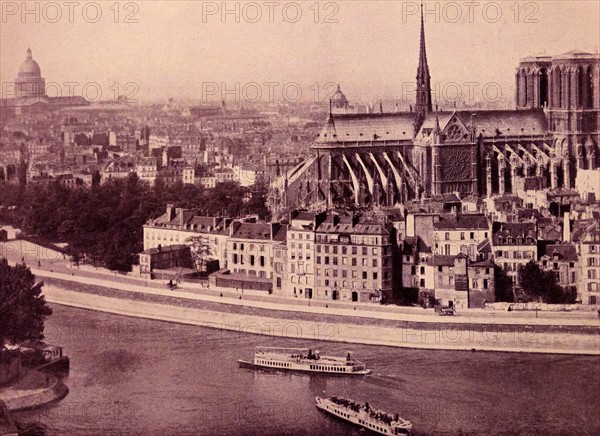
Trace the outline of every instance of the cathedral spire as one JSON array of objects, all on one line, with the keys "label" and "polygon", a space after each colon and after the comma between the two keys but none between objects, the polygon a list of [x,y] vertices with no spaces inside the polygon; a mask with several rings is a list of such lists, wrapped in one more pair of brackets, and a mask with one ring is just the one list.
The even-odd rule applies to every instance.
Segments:
[{"label": "cathedral spire", "polygon": [[421,23],[420,46],[419,63],[417,71],[417,86],[416,105],[415,107],[418,117],[422,118],[430,112],[432,112],[432,104],[430,78],[429,68],[427,60],[425,34],[424,18],[423,3],[421,3]]}]

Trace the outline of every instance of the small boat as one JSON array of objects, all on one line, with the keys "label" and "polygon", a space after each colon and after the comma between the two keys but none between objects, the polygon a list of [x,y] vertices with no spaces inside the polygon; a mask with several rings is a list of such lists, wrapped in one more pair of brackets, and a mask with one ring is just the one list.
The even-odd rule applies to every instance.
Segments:
[{"label": "small boat", "polygon": [[373,432],[386,435],[412,435],[412,423],[402,418],[397,414],[393,416],[382,411],[372,409],[368,403],[361,404],[348,399],[336,397],[327,398],[315,397],[316,405],[319,409],[331,414],[341,419],[362,427]]},{"label": "small boat", "polygon": [[252,361],[238,360],[241,367],[309,372],[310,373],[324,373],[334,375],[363,375],[368,374],[372,371],[366,368],[365,364],[353,358],[349,352],[346,356],[321,356],[319,350],[300,348],[257,347]]}]

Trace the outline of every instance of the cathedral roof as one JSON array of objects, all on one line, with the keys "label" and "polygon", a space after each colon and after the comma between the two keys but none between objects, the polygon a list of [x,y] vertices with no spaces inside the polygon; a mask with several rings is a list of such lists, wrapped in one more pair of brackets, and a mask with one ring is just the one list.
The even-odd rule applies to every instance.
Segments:
[{"label": "cathedral roof", "polygon": [[38,64],[32,57],[32,51],[28,48],[25,61],[22,63],[19,69],[18,74],[19,77],[26,77],[41,78],[41,70]]},{"label": "cathedral roof", "polygon": [[334,142],[351,142],[409,140],[413,140],[414,120],[415,113],[378,113],[376,114],[341,114],[331,117],[324,128],[319,135],[317,142],[323,143]]},{"label": "cathedral roof", "polygon": [[435,129],[438,122],[441,130],[444,130],[455,114],[465,126],[474,125],[477,135],[482,134],[483,137],[512,136],[525,136],[540,135],[547,131],[548,126],[546,117],[542,109],[524,110],[482,110],[473,109],[469,110],[461,110],[453,112],[446,111],[429,113],[424,120],[419,133],[417,135],[417,139],[431,133]]},{"label": "cathedral roof", "polygon": [[585,58],[600,58],[600,55],[596,54],[589,53],[578,49],[574,49],[570,51],[553,57],[555,59],[564,59]]}]

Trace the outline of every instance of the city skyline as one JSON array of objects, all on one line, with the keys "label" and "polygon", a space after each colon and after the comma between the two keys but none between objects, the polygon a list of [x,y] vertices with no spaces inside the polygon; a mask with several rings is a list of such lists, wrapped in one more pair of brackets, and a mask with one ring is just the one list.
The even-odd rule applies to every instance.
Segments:
[{"label": "city skyline", "polygon": [[[414,79],[417,66],[420,22],[417,2],[371,2],[367,5],[356,2],[300,4],[300,10],[285,2],[271,10],[263,3],[228,3],[227,7],[240,12],[221,16],[222,3],[212,2],[167,3],[133,2],[120,3],[118,12],[105,3],[96,11],[82,4],[87,13],[75,9],[71,17],[67,8],[52,10],[39,5],[39,11],[23,16],[18,3],[8,2],[2,4],[2,64],[0,78],[6,95],[5,84],[12,83],[29,46],[48,83],[58,83],[64,95],[68,90],[66,83],[98,83],[105,99],[126,94],[125,83],[133,82],[139,87],[135,95],[142,102],[168,98],[216,101],[224,94],[228,101],[247,100],[260,92],[264,100],[287,100],[281,89],[287,84],[292,84],[288,101],[296,98],[296,88],[302,91],[302,101],[323,101],[333,92],[330,84],[339,82],[350,100],[399,99],[406,104],[414,100]],[[497,84],[502,91],[502,100],[514,99],[514,74],[520,58],[542,53],[557,55],[575,49],[596,53],[600,34],[597,24],[600,6],[593,2],[564,3],[536,2],[505,3],[483,2],[479,4],[424,2],[427,45],[434,97],[443,105],[456,96],[456,88],[444,88],[449,83],[456,83],[466,100],[485,100],[480,90],[488,83]],[[98,10],[103,14],[97,23],[90,22]],[[491,56],[481,46],[494,51]],[[455,42],[448,45],[448,34]],[[68,38],[76,33],[77,41]],[[240,90],[249,85],[247,93]]]}]

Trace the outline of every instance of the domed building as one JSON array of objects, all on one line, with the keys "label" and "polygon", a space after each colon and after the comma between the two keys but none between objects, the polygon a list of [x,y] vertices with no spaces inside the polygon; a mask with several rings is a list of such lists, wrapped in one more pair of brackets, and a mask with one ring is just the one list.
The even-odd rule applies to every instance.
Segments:
[{"label": "domed building", "polygon": [[15,93],[17,98],[25,98],[36,97],[41,98],[46,96],[45,91],[45,79],[41,75],[41,70],[38,63],[32,58],[32,53],[30,48],[28,48],[26,54],[26,59],[21,65],[19,69],[17,78],[15,80]]},{"label": "domed building", "polygon": [[52,97],[46,96],[45,80],[41,75],[41,70],[39,64],[33,59],[31,50],[29,47],[26,52],[26,58],[20,66],[14,82],[14,88],[5,97],[0,99],[0,117],[16,117],[28,114],[35,113],[44,114],[50,111],[60,110],[67,107],[88,106],[89,102],[82,96],[72,95],[59,95]]}]

